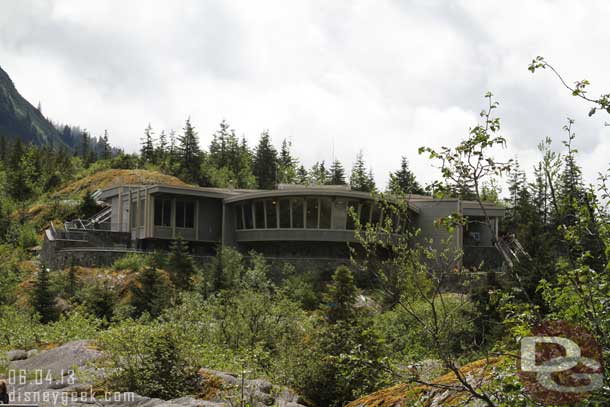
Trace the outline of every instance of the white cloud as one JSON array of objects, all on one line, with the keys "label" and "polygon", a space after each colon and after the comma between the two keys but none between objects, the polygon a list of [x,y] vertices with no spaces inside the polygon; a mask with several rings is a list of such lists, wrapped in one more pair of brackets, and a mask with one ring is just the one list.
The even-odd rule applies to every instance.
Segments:
[{"label": "white cloud", "polygon": [[536,145],[544,136],[553,136],[559,144],[566,115],[576,118],[577,143],[588,180],[608,165],[606,149],[610,128],[603,128],[603,116],[586,118],[587,106],[569,95],[548,71],[532,75],[526,70],[530,58],[540,54],[552,61],[570,81],[588,77],[600,92],[607,88],[609,2],[483,1],[383,1],[289,2],[108,1],[102,2],[63,1],[33,2],[18,0],[3,2],[0,11],[0,61],[20,90],[33,104],[42,101],[44,113],[55,120],[82,125],[98,135],[108,128],[112,142],[129,150],[136,150],[141,133],[149,121],[157,129],[180,129],[186,117],[191,116],[205,145],[223,117],[253,145],[261,131],[268,128],[276,144],[288,137],[306,165],[336,156],[348,167],[361,148],[381,185],[385,185],[388,172],[398,166],[401,155],[407,155],[422,181],[429,181],[439,175],[428,160],[417,155],[418,146],[455,145],[476,122],[485,91],[492,90],[501,103],[500,113],[510,148],[502,155],[519,156],[523,168],[530,168],[537,158]]}]

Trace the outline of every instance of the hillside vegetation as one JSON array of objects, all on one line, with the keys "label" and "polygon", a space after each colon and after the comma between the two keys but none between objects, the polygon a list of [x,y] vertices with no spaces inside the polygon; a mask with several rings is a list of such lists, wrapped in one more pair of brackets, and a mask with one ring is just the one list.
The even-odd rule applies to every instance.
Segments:
[{"label": "hillside vegetation", "polygon": [[13,82],[7,73],[0,66],[0,136],[4,136],[8,140],[12,140],[19,139],[24,142],[29,142],[40,145],[53,145],[57,147],[66,145],[60,134],[52,124],[44,117],[42,113],[24,98],[20,94],[15,87]]},{"label": "hillside vegetation", "polygon": [[68,195],[89,192],[93,192],[101,188],[101,190],[121,185],[149,185],[162,184],[176,186],[187,186],[187,184],[176,177],[164,174],[154,170],[130,169],[110,169],[97,172],[70,183],[62,188],[57,192],[61,195]]}]

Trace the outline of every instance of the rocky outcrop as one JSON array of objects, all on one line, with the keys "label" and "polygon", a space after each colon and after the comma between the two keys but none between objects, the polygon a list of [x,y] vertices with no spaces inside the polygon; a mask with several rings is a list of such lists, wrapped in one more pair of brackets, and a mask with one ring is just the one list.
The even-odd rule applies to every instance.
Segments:
[{"label": "rocky outcrop", "polygon": [[10,351],[6,358],[11,360],[9,365],[10,373],[8,386],[12,403],[35,404],[42,406],[89,406],[93,404],[102,406],[155,407],[216,407],[238,405],[241,399],[251,406],[305,407],[300,403],[300,397],[288,388],[277,386],[263,379],[248,380],[231,373],[205,369],[199,370],[200,382],[200,394],[169,400],[164,400],[146,397],[133,393],[104,393],[95,387],[96,379],[103,378],[104,370],[95,368],[94,363],[103,353],[96,349],[91,341],[74,341],[55,348],[38,352],[18,350]]},{"label": "rocky outcrop", "polygon": [[[346,407],[405,407],[410,406],[431,407],[452,406],[475,407],[484,407],[486,404],[479,400],[473,399],[469,395],[459,383],[453,373],[448,373],[433,380],[427,381],[428,385],[413,383],[404,383],[380,390],[349,403]],[[467,381],[477,389],[488,384],[507,361],[500,357],[494,357],[473,362],[460,368]]]}]

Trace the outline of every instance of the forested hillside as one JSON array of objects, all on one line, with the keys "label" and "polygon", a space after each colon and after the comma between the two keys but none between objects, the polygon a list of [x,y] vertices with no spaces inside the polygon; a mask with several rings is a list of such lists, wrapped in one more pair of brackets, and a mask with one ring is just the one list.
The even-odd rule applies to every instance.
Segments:
[{"label": "forested hillside", "polygon": [[20,95],[8,74],[0,67],[0,135],[11,141],[18,139],[25,143],[31,143],[41,145],[67,146],[66,140],[63,140],[60,134],[54,126],[43,116],[42,112],[33,106],[24,98]]}]

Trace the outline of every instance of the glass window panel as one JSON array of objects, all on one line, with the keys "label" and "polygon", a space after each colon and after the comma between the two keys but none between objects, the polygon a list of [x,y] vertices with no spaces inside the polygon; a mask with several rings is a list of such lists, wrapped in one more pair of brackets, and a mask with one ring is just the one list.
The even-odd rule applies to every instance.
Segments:
[{"label": "glass window panel", "polygon": [[130,202],[130,217],[131,227],[134,228],[138,225],[136,225],[137,206],[136,202],[132,202],[134,201]]},{"label": "glass window panel", "polygon": [[144,224],[144,218],[145,210],[146,206],[145,205],[146,202],[143,198],[141,201],[140,199],[140,204],[139,221],[138,225],[141,226],[145,225]]},{"label": "glass window panel", "polygon": [[251,229],[253,228],[252,207],[251,202],[247,202],[243,204],[244,214],[245,228],[247,229]]},{"label": "glass window panel", "polygon": [[266,228],[265,227],[265,212],[264,201],[260,200],[254,202],[255,214],[255,228],[260,229]]},{"label": "glass window panel", "polygon": [[154,223],[157,227],[162,225],[163,215],[163,200],[159,199],[155,199],[154,204]]},{"label": "glass window panel", "polygon": [[195,203],[191,201],[185,203],[185,221],[184,223],[186,228],[194,228],[195,209]]},{"label": "glass window panel", "polygon": [[363,202],[360,211],[360,223],[362,227],[364,227],[368,224],[370,223],[370,218],[371,206],[370,202]]},{"label": "glass window panel", "polygon": [[235,207],[236,223],[236,229],[242,229],[244,228],[243,219],[243,214],[242,209],[243,209],[241,204],[237,204]]},{"label": "glass window panel", "polygon": [[162,226],[167,226],[167,227],[171,226],[171,200],[167,199],[166,199],[164,200],[163,201],[163,213]]},{"label": "glass window panel", "polygon": [[181,201],[176,201],[176,227],[180,228],[184,228],[185,226],[185,203]]},{"label": "glass window panel", "polygon": [[346,221],[347,217],[346,210],[347,201],[341,198],[337,198],[334,203],[334,208],[332,216],[333,217],[332,222],[332,229],[344,230],[346,227]]},{"label": "glass window panel", "polygon": [[170,220],[171,216],[171,201],[166,199],[155,199],[154,208],[154,224],[157,226],[170,226],[171,224]]},{"label": "glass window panel", "polygon": [[307,228],[318,228],[318,198],[306,198],[306,212]]},{"label": "glass window panel", "polygon": [[277,201],[275,200],[267,200],[265,201],[267,228],[277,228]]},{"label": "glass window panel", "polygon": [[332,214],[331,205],[332,203],[330,199],[326,198],[320,198],[320,223],[319,227],[323,229],[329,229],[331,226],[331,212]]},{"label": "glass window panel", "polygon": [[292,217],[292,228],[304,228],[304,203],[303,199],[296,198],[291,199]]},{"label": "glass window panel", "polygon": [[380,223],[381,217],[381,209],[378,205],[374,205],[372,210],[371,219],[371,224],[373,225],[377,225]]},{"label": "glass window panel", "polygon": [[280,227],[281,228],[289,228],[291,227],[290,220],[290,204],[289,200],[285,199],[280,199],[279,202]]},{"label": "glass window panel", "polygon": [[[348,203],[346,229],[352,230],[356,228],[355,227],[354,216],[358,218],[358,210],[359,206],[357,201],[348,201]],[[352,213],[352,211],[354,212],[356,213]]]}]

